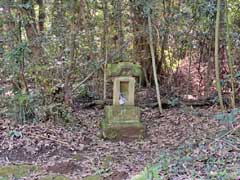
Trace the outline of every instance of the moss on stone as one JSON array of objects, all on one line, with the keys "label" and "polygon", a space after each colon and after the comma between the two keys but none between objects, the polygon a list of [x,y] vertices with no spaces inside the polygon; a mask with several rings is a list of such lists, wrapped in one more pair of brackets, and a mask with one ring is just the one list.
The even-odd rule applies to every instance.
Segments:
[{"label": "moss on stone", "polygon": [[124,106],[118,105],[120,106],[105,106],[105,118],[110,121],[108,122],[113,122],[124,123],[139,122],[140,116],[140,109],[138,107],[134,106]]},{"label": "moss on stone", "polygon": [[107,155],[107,156],[101,159],[101,161],[103,168],[109,168],[111,164],[113,161],[113,157],[111,155]]},{"label": "moss on stone", "polygon": [[103,133],[104,138],[109,139],[125,139],[142,138],[144,135],[144,130],[141,124],[140,126],[139,124],[138,128],[136,124],[131,126],[126,127],[120,126],[110,126],[104,130],[104,135]]},{"label": "moss on stone", "polygon": [[72,156],[72,159],[75,160],[79,161],[83,159],[83,156],[80,154],[76,154]]},{"label": "moss on stone", "polygon": [[130,62],[119,62],[121,63],[113,64],[108,64],[107,67],[107,72],[108,76],[112,77],[121,76],[128,76],[141,77],[143,73],[142,72],[141,66],[139,64],[135,64]]},{"label": "moss on stone", "polygon": [[100,176],[98,175],[94,175],[92,176],[88,176],[82,179],[83,180],[102,180],[104,179]]},{"label": "moss on stone", "polygon": [[140,110],[138,107],[132,106],[106,106],[105,109],[105,118],[101,123],[102,132],[105,139],[113,139],[132,138],[136,138],[143,137],[144,133],[144,128],[140,121]]},{"label": "moss on stone", "polygon": [[0,167],[0,176],[2,179],[10,177],[19,178],[30,175],[33,171],[34,172],[38,170],[38,167],[33,165],[29,165],[23,164],[25,165],[12,165],[8,166]]},{"label": "moss on stone", "polygon": [[0,176],[0,180],[8,180],[8,178],[5,178]]},{"label": "moss on stone", "polygon": [[55,175],[57,176],[51,175],[49,176],[48,176],[38,179],[41,180],[70,180],[70,179],[64,176],[60,175]]}]

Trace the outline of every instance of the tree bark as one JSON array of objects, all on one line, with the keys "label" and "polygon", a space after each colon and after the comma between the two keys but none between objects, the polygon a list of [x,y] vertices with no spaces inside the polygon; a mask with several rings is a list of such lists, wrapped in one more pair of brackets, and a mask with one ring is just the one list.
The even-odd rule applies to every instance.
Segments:
[{"label": "tree bark", "polygon": [[158,80],[157,76],[156,63],[154,50],[153,41],[152,32],[153,34],[152,30],[152,26],[151,21],[150,12],[148,12],[148,20],[149,36],[149,43],[151,52],[152,62],[153,71],[155,86],[156,88],[157,98],[159,110],[160,114],[161,113],[163,112],[162,107],[161,99],[160,98],[160,94]]},{"label": "tree bark", "polygon": [[233,70],[234,64],[231,52],[232,47],[231,49],[230,31],[230,27],[229,27],[231,22],[230,17],[228,11],[228,0],[226,0],[226,7],[225,5],[226,11],[226,15],[227,23],[226,21],[227,35],[226,39],[227,43],[227,50],[226,48],[227,54],[228,64],[230,75],[231,91],[231,105],[234,110],[235,107],[235,95],[234,78],[234,68]]},{"label": "tree bark", "polygon": [[0,58],[3,58],[4,50],[4,45],[3,47],[4,41],[4,36],[3,31],[4,33],[3,28],[3,21],[4,17],[3,16],[3,12],[4,11],[0,10]]},{"label": "tree bark", "polygon": [[[23,49],[22,56],[18,58],[22,58],[21,59],[19,62],[19,79],[21,80],[20,85],[21,83],[21,90],[23,94],[28,93],[29,93],[28,87],[27,80],[25,76],[25,53]],[[21,18],[19,13],[19,18],[18,16],[19,22],[18,27],[19,43],[20,43],[24,42],[22,40],[22,23]]]},{"label": "tree bark", "polygon": [[123,9],[122,11],[122,6],[123,2],[121,1],[112,1],[112,3],[114,11],[113,13],[114,17],[114,25],[115,23],[116,34],[114,38],[116,41],[116,46],[119,52],[119,56],[118,58],[121,62],[123,59],[123,53],[122,48],[121,48],[124,42],[124,36],[123,31],[122,18],[123,14],[122,13]]},{"label": "tree bark", "polygon": [[39,33],[36,22],[36,17],[35,13],[34,6],[31,2],[30,4],[30,0],[23,0],[22,3],[24,4],[28,4],[32,5],[28,8],[24,8],[24,7],[21,9],[22,13],[22,15],[27,17],[27,19],[25,25],[26,34],[29,41],[31,51],[32,55],[32,58],[34,61],[38,61],[41,55],[41,45],[39,35]]},{"label": "tree bark", "polygon": [[147,86],[150,87],[152,79],[150,79],[152,73],[151,54],[149,45],[148,40],[148,36],[145,32],[147,28],[148,21],[147,18],[142,15],[143,11],[143,7],[140,5],[136,5],[136,0],[130,0],[131,5],[132,21],[132,26],[134,38],[133,43],[133,56],[134,60],[140,63],[143,69],[145,81]]},{"label": "tree bark", "polygon": [[43,0],[38,0],[36,1],[39,7],[38,23],[39,32],[42,33],[44,32],[44,28],[45,18],[46,17],[45,13],[45,9],[44,5]]},{"label": "tree bark", "polygon": [[6,43],[6,51],[11,51],[14,46],[18,37],[18,36],[16,32],[16,27],[14,19],[12,15],[11,8],[13,4],[13,0],[5,0],[3,6],[3,14],[2,12],[3,17],[5,20],[5,22],[3,26],[4,31],[10,34],[4,42],[5,45]]},{"label": "tree bark", "polygon": [[215,69],[216,83],[216,87],[218,92],[218,96],[221,109],[223,111],[225,110],[224,106],[223,101],[221,90],[220,78],[219,61],[219,33],[220,17],[220,8],[221,0],[218,0],[217,3],[217,12],[216,19],[215,36]]},{"label": "tree bark", "polygon": [[78,33],[81,28],[82,28],[83,24],[84,7],[85,1],[83,0],[77,1],[79,0],[74,0],[72,3],[73,14],[72,14],[74,18],[73,17],[73,21],[71,24],[71,36],[70,41],[71,45],[70,50],[70,63],[67,75],[66,76],[64,83],[64,101],[67,106],[71,106],[72,104],[72,85],[71,78],[73,73],[74,73],[76,65],[76,60],[75,56],[76,46],[75,40]]},{"label": "tree bark", "polygon": [[103,30],[103,54],[105,58],[104,70],[104,74],[103,91],[103,100],[105,101],[107,97],[106,92],[107,94],[107,74],[106,70],[107,72],[108,55],[108,5],[107,0],[102,0],[103,13],[104,17]]}]

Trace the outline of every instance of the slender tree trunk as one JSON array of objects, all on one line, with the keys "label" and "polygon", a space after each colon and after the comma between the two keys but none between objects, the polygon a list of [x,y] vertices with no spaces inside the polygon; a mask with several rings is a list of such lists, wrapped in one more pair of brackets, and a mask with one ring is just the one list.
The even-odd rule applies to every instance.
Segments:
[{"label": "slender tree trunk", "polygon": [[30,0],[22,0],[22,3],[25,4],[31,4],[32,6],[28,8],[24,8],[24,6],[21,10],[22,12],[22,15],[27,17],[27,19],[25,23],[24,22],[27,37],[29,41],[31,51],[33,60],[38,61],[41,56],[41,45],[39,37],[39,32],[37,27],[36,18],[35,12],[34,5],[30,3]]},{"label": "slender tree trunk", "polygon": [[147,27],[148,22],[147,18],[142,16],[143,10],[143,6],[142,8],[141,4],[137,5],[137,0],[130,0],[131,9],[132,17],[131,22],[132,20],[132,26],[134,38],[133,43],[133,57],[136,61],[140,63],[143,69],[144,74],[145,82],[148,87],[150,87],[152,79],[150,79],[150,77],[152,73],[151,54],[148,41],[148,36],[145,32],[145,30],[148,26]]},{"label": "slender tree trunk", "polygon": [[4,33],[3,28],[3,18],[4,20],[3,15],[3,13],[0,9],[0,58],[3,58],[4,50],[4,45],[3,47],[4,41],[4,36],[3,31]]},{"label": "slender tree trunk", "polygon": [[163,35],[162,36],[161,53],[160,59],[157,66],[158,70],[158,73],[165,74],[163,73],[168,73],[167,71],[169,68],[166,62],[165,58],[165,50],[168,50],[168,45],[169,29],[169,18],[170,14],[169,12],[172,5],[171,6],[171,2],[165,2],[165,0],[162,1],[162,6],[163,8],[161,16],[164,18],[165,23],[165,30]]},{"label": "slender tree trunk", "polygon": [[215,71],[216,81],[216,85],[218,93],[219,101],[222,112],[223,111],[225,110],[224,106],[223,101],[221,90],[220,78],[219,61],[219,33],[220,17],[220,8],[221,0],[218,0],[217,3],[217,14],[216,19],[215,36]]},{"label": "slender tree trunk", "polygon": [[16,32],[16,28],[14,18],[12,16],[11,8],[13,4],[13,0],[5,0],[3,7],[3,18],[5,19],[4,28],[3,26],[4,31],[10,34],[5,42],[6,46],[6,51],[10,51],[14,46],[18,37],[17,33]]},{"label": "slender tree trunk", "polygon": [[42,33],[44,32],[45,15],[45,9],[43,0],[38,0],[36,1],[39,7],[38,23],[39,32]]},{"label": "slender tree trunk", "polygon": [[190,89],[190,85],[192,80],[191,77],[191,73],[192,59],[192,46],[189,51],[189,59],[188,74],[188,78],[187,89],[187,93],[186,93],[188,96]]},{"label": "slender tree trunk", "polygon": [[[87,45],[89,48],[88,56],[88,60],[91,60],[95,58],[94,55],[95,54],[94,51],[94,47],[93,47],[95,39],[94,41],[94,39],[96,31],[95,24],[96,26],[96,22],[92,20],[95,18],[96,14],[95,10],[94,12],[93,10],[90,2],[86,1],[86,10],[87,8],[86,15],[87,16],[86,21],[87,21],[86,24],[87,42],[88,44]],[[95,5],[96,7],[96,4]]]},{"label": "slender tree trunk", "polygon": [[64,84],[64,100],[66,105],[71,106],[72,104],[72,98],[71,87],[70,83],[72,74],[74,70],[74,67],[76,63],[75,62],[75,55],[76,43],[75,45],[76,32],[74,27],[72,27],[71,32],[70,38],[71,42],[70,53],[70,65],[68,74],[66,76]]},{"label": "slender tree trunk", "polygon": [[160,68],[161,70],[162,64],[163,64],[161,60],[162,54],[162,47],[159,46],[161,46],[160,41],[160,33],[158,29],[158,27],[154,26],[154,28],[156,32],[157,36],[156,43],[156,54],[158,58],[157,59],[158,63],[157,61],[157,68],[159,69]]},{"label": "slender tree trunk", "polygon": [[228,65],[230,73],[231,91],[231,104],[232,108],[235,108],[235,95],[234,78],[234,70],[233,68],[234,64],[231,52],[232,47],[231,49],[230,34],[230,27],[229,27],[231,22],[230,17],[228,11],[228,0],[226,2],[226,15],[227,23],[226,21],[227,31],[227,53]]},{"label": "slender tree trunk", "polygon": [[[64,41],[62,45],[63,50],[64,49],[65,43],[65,37],[67,33],[66,29],[64,28],[69,28],[69,26],[67,26],[67,22],[65,17],[64,15],[66,12],[66,8],[64,8],[64,4],[63,0],[54,0],[53,3],[53,5],[51,11],[52,20],[51,23],[51,27],[54,34],[55,35],[62,38],[62,41]],[[62,26],[59,26],[60,25]]]},{"label": "slender tree trunk", "polygon": [[84,6],[85,2],[84,0],[80,0],[80,2],[77,1],[79,0],[75,0],[72,2],[73,16],[73,21],[71,25],[71,31],[70,44],[71,42],[70,51],[70,63],[67,75],[66,76],[64,84],[64,101],[67,106],[71,106],[72,104],[72,84],[71,79],[75,69],[76,65],[76,60],[75,56],[76,46],[75,40],[78,33],[81,28],[82,30],[83,24]]},{"label": "slender tree trunk", "polygon": [[117,9],[118,13],[117,11],[117,25],[118,29],[117,27],[118,31],[118,46],[120,57],[119,56],[120,60],[123,60],[123,52],[122,48],[121,48],[124,42],[123,26],[122,25],[122,3],[124,3],[120,1],[116,1],[116,4],[118,8]]},{"label": "slender tree trunk", "polygon": [[[19,77],[21,81],[22,93],[26,93],[30,92],[28,90],[28,86],[27,81],[25,75],[25,53],[23,49],[22,55],[23,56],[19,58],[21,58],[19,64]],[[19,13],[18,18],[19,23],[18,25],[19,43],[22,43],[22,23],[21,16]]]},{"label": "slender tree trunk", "polygon": [[208,98],[209,96],[209,90],[212,85],[212,81],[211,74],[212,67],[213,63],[212,65],[213,60],[212,62],[213,57],[212,50],[212,44],[210,44],[210,47],[208,49],[208,57],[207,66],[207,70],[205,80],[206,78],[205,93],[205,97]]},{"label": "slender tree trunk", "polygon": [[157,96],[157,99],[159,108],[159,112],[161,113],[163,112],[162,107],[160,96],[159,86],[157,76],[156,64],[155,57],[153,42],[152,31],[152,26],[151,21],[150,12],[148,12],[148,20],[149,36],[149,42],[151,54],[152,60],[153,73],[154,77],[155,84]]},{"label": "slender tree trunk", "polygon": [[104,82],[103,89],[103,100],[106,100],[107,96],[106,93],[107,95],[107,74],[106,70],[107,71],[108,55],[108,7],[107,0],[102,0],[103,11],[104,17],[104,22],[103,26],[104,24],[103,31],[103,53],[105,57],[104,72],[104,80],[103,84]]},{"label": "slender tree trunk", "polygon": [[122,15],[123,17],[122,11],[123,1],[112,1],[112,3],[114,11],[113,13],[114,17],[114,21],[116,32],[116,34],[114,38],[116,41],[116,48],[117,48],[119,52],[119,56],[118,57],[121,62],[123,59],[123,52],[122,48],[121,48],[124,42],[123,26],[122,23]]}]

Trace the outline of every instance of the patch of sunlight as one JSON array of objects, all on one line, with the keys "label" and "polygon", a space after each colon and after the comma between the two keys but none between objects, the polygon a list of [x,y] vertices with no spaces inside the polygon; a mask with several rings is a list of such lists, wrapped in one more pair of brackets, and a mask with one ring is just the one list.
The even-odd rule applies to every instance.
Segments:
[{"label": "patch of sunlight", "polygon": [[165,64],[166,71],[167,69],[171,69],[174,73],[177,69],[178,65],[178,61],[177,59],[173,57],[173,50],[171,49],[167,50],[164,50]]}]

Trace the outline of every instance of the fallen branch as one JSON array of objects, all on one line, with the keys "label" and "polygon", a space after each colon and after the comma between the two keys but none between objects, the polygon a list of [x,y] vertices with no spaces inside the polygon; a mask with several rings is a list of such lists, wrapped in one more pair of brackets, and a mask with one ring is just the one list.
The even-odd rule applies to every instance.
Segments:
[{"label": "fallen branch", "polygon": [[211,146],[212,145],[226,136],[232,134],[233,133],[240,128],[240,124],[238,125],[234,128],[223,135],[217,138],[212,142],[207,146]]},{"label": "fallen branch", "polygon": [[235,146],[231,143],[225,140],[219,140],[226,144],[230,146],[235,149],[235,150],[240,151],[240,148],[239,148]]},{"label": "fallen branch", "polygon": [[94,75],[95,71],[93,72],[92,72],[78,84],[72,91],[73,92],[79,88],[77,87],[80,87],[82,85],[89,79]]},{"label": "fallen branch", "polygon": [[49,140],[54,141],[61,144],[66,146],[70,148],[72,148],[72,146],[68,143],[67,142],[55,139],[54,139],[51,137],[47,137],[42,135],[36,134],[30,133],[32,134],[28,134],[29,136],[34,137],[38,137]]}]

